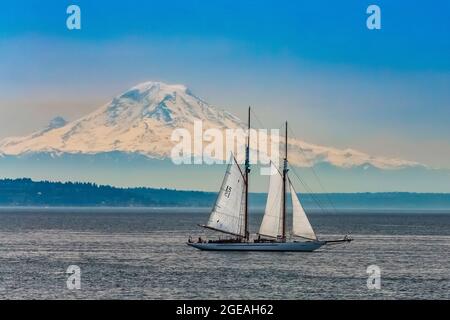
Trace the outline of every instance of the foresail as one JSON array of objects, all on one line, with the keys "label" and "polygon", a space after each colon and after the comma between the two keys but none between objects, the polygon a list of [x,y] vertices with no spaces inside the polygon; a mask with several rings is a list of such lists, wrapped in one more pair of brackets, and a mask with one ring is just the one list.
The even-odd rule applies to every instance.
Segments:
[{"label": "foresail", "polygon": [[245,180],[239,165],[236,161],[235,157],[232,155],[218,196],[206,227],[227,233],[240,236],[245,236],[244,216],[245,202]]},{"label": "foresail", "polygon": [[317,237],[311,225],[301,204],[299,200],[295,190],[290,180],[289,179],[289,184],[292,202],[293,212],[293,221],[292,234],[295,236],[306,238],[306,239],[317,240]]},{"label": "foresail", "polygon": [[259,235],[271,237],[276,238],[282,234],[282,223],[283,201],[283,177],[276,166],[271,162],[272,172],[276,172],[270,176],[269,188],[265,212],[259,231]]}]

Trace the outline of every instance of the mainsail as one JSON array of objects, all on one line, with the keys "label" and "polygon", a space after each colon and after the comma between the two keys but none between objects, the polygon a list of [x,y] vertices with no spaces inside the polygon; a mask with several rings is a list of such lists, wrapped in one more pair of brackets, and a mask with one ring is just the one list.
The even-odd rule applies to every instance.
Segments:
[{"label": "mainsail", "polygon": [[206,227],[211,229],[238,236],[245,237],[245,188],[246,182],[240,167],[233,155],[231,155],[229,163],[220,191]]},{"label": "mainsail", "polygon": [[271,170],[275,173],[270,176],[269,188],[265,212],[258,234],[264,236],[276,238],[282,234],[282,224],[283,202],[283,194],[282,190],[283,182],[283,176],[275,165],[271,161]]},{"label": "mainsail", "polygon": [[301,204],[294,188],[291,181],[289,179],[289,184],[292,202],[293,212],[293,218],[292,235],[312,240],[317,240],[317,237],[311,225]]}]

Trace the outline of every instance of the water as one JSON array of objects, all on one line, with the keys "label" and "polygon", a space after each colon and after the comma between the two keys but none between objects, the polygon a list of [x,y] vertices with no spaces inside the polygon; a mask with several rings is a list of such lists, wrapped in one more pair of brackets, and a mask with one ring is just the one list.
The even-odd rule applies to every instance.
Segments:
[{"label": "water", "polygon": [[[370,213],[350,212],[337,215],[323,214],[311,214],[310,219],[318,234],[324,238],[332,238],[351,231],[355,241],[349,244],[325,248],[313,253],[260,253],[202,252],[186,246],[185,242],[189,235],[206,234],[195,225],[206,221],[208,213],[205,209],[11,209],[3,208],[0,212],[0,298],[5,299],[220,299],[437,299],[450,299],[450,213]],[[373,263],[381,268],[381,290],[368,290],[366,268]],[[74,264],[81,268],[81,290],[68,290],[66,284],[68,266]],[[252,215],[251,229],[255,231],[261,215]]]}]

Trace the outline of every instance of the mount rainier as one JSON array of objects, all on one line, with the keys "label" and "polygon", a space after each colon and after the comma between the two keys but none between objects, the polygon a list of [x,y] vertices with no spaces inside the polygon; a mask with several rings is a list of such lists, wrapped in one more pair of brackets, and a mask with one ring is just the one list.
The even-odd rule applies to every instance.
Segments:
[{"label": "mount rainier", "polygon": [[[227,111],[213,106],[193,93],[185,85],[172,85],[159,82],[145,82],[130,89],[94,111],[78,119],[69,122],[57,116],[44,128],[26,136],[6,138],[0,141],[0,177],[15,178],[25,177],[37,180],[68,181],[83,181],[125,187],[139,186],[218,191],[224,170],[222,166],[174,165],[169,157],[175,142],[171,141],[172,131],[177,128],[185,128],[192,133],[194,121],[201,119],[204,131],[210,128],[227,129],[246,128],[246,123]],[[288,141],[290,163],[314,191],[322,191],[315,178],[315,168],[328,192],[395,191],[436,192],[450,192],[450,175],[448,170],[431,168],[412,161],[374,156],[351,149],[341,149],[313,144],[291,137]],[[265,192],[267,188],[267,178],[253,173],[251,188],[252,192]]]},{"label": "mount rainier", "polygon": [[[193,94],[185,85],[171,85],[160,82],[145,82],[134,87],[116,97],[110,102],[84,117],[68,123],[60,117],[53,119],[47,127],[28,136],[7,138],[0,141],[0,153],[17,156],[31,153],[74,154],[93,154],[107,152],[116,152],[135,153],[158,159],[168,158],[174,145],[170,138],[174,128],[186,128],[192,132],[194,120],[202,120],[204,130],[211,128],[227,129],[245,128],[245,124],[240,119],[224,110],[215,107]],[[336,166],[348,168],[353,166],[370,165],[382,169],[396,169],[420,165],[416,162],[373,156],[351,149],[344,150],[307,143],[291,137],[288,142],[291,164],[298,166],[310,166],[323,162]]]}]

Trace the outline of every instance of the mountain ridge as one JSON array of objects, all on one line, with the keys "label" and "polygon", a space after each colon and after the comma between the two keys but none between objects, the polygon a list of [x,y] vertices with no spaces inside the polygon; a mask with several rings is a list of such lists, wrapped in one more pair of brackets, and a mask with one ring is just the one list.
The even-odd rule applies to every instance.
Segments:
[{"label": "mountain ridge", "polygon": [[[160,159],[169,158],[174,144],[170,138],[174,128],[185,128],[192,132],[194,120],[203,120],[203,130],[210,128],[228,129],[245,128],[245,123],[229,112],[211,105],[193,93],[187,86],[179,84],[168,84],[156,81],[150,81],[139,84],[120,94],[104,105],[90,113],[74,121],[67,122],[62,118],[54,118],[48,127],[23,137],[11,137],[0,140],[0,154],[18,156],[31,153],[48,152],[57,156],[64,153],[80,153],[91,154],[115,151],[139,153],[151,158]],[[381,169],[400,169],[408,167],[426,167],[417,162],[393,158],[377,157],[349,148],[341,149],[313,144],[290,137],[288,144],[291,165],[306,167],[322,162],[326,162],[342,168],[368,164]]]}]

